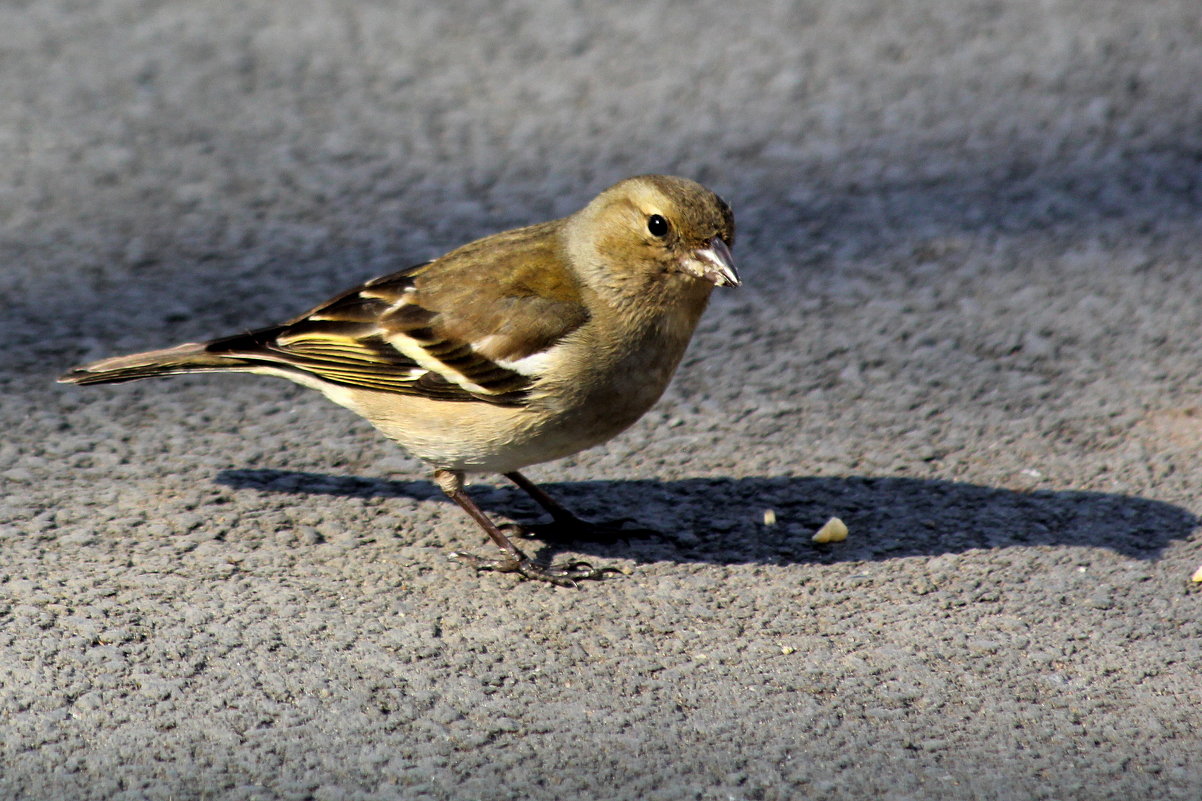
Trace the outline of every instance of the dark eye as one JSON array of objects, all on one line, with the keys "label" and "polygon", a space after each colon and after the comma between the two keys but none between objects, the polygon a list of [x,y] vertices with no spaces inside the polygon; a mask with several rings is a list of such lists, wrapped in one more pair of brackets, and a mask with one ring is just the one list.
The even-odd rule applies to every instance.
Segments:
[{"label": "dark eye", "polygon": [[667,220],[662,216],[658,214],[654,214],[648,217],[647,225],[649,233],[656,237],[663,237],[668,233],[669,227]]}]

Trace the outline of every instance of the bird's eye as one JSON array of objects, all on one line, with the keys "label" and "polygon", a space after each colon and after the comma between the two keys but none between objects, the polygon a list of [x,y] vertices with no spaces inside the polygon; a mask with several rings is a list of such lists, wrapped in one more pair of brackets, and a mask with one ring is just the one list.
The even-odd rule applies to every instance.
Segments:
[{"label": "bird's eye", "polygon": [[662,216],[658,214],[653,214],[648,217],[647,227],[650,234],[658,238],[663,237],[668,233],[669,227],[667,220]]}]

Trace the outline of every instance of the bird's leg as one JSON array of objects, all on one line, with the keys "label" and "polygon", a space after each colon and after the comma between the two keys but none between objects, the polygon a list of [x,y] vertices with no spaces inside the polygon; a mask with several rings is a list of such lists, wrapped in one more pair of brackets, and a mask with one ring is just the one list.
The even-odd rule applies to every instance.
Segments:
[{"label": "bird's leg", "polygon": [[550,514],[555,523],[568,528],[588,527],[588,523],[579,518],[569,510],[560,504],[551,496],[517,471],[503,474],[533,499],[540,506]]},{"label": "bird's leg", "polygon": [[575,586],[577,580],[597,579],[614,570],[607,568],[598,569],[583,561],[566,562],[555,565],[541,565],[533,561],[514,545],[495,523],[490,520],[463,489],[463,476],[462,472],[439,469],[434,474],[435,481],[448,497],[454,501],[480,525],[501,551],[502,555],[491,559],[461,552],[451,552],[450,557],[472,564],[477,570],[490,570],[500,572],[515,572],[527,579],[544,581],[560,586]]},{"label": "bird's leg", "polygon": [[542,525],[519,526],[518,529],[538,533],[543,529],[562,530],[579,535],[595,537],[599,539],[607,539],[619,535],[624,536],[655,535],[660,533],[647,529],[625,529],[622,525],[627,519],[608,524],[598,524],[580,518],[559,503],[542,489],[518,472],[514,471],[503,475],[527,494],[552,517],[553,522],[550,526]]}]

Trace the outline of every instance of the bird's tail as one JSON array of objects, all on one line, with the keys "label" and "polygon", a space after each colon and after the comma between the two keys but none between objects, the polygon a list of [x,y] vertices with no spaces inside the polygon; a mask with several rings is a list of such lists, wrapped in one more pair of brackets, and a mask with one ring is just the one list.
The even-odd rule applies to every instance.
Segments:
[{"label": "bird's tail", "polygon": [[212,352],[209,348],[212,343],[185,343],[175,347],[104,359],[74,368],[59,378],[58,382],[82,385],[123,382],[153,377],[205,371],[234,371],[248,369],[254,363],[250,360],[227,354]]}]

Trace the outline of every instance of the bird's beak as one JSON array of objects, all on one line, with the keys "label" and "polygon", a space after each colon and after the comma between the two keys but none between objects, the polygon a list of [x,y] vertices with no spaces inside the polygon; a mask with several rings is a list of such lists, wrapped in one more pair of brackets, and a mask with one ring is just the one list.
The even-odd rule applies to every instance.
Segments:
[{"label": "bird's beak", "polygon": [[717,286],[728,286],[737,287],[741,283],[735,267],[733,257],[726,243],[716,235],[702,248],[695,251],[692,256],[684,260],[684,268],[687,273],[711,282]]}]

